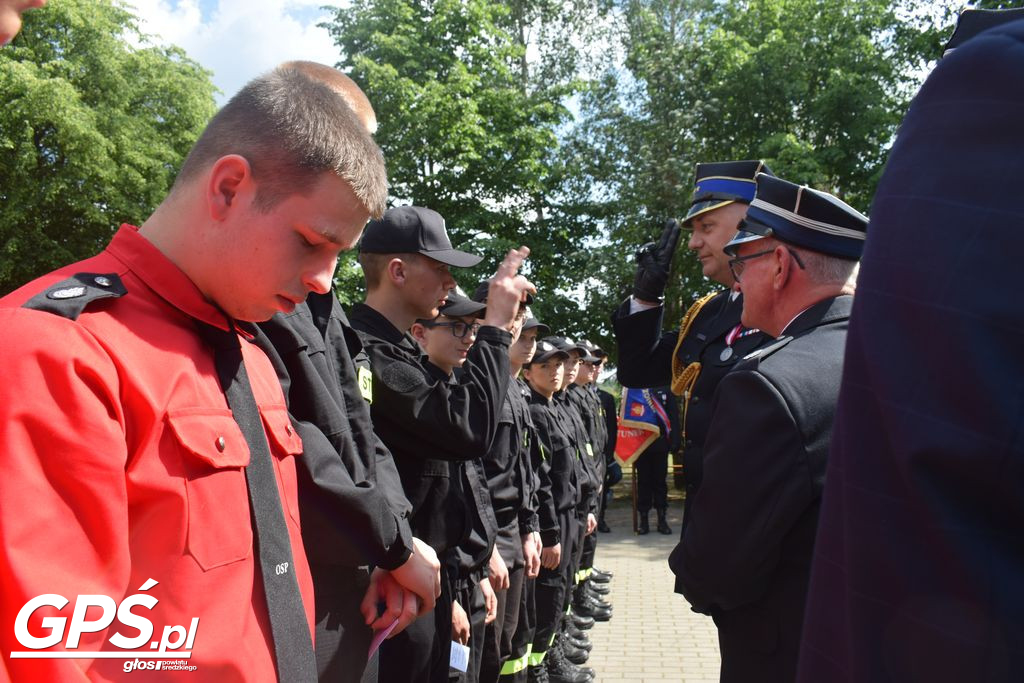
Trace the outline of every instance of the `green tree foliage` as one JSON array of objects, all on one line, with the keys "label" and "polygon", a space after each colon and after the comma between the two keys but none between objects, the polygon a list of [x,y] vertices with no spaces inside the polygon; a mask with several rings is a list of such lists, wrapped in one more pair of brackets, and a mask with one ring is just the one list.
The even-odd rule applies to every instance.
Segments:
[{"label": "green tree foliage", "polygon": [[[603,285],[588,290],[588,307],[610,311],[628,291],[634,266],[623,257],[659,234],[662,219],[686,212],[696,162],[750,158],[764,158],[778,175],[835,193],[866,212],[896,128],[918,79],[926,48],[917,43],[923,29],[912,24],[910,4],[876,0],[630,0],[621,6],[622,64],[591,85],[583,100],[583,118],[568,144],[576,171],[589,179],[590,189],[578,192],[573,199],[600,218],[608,240],[591,271]],[[676,276],[668,294],[668,317],[677,319],[693,299],[717,285],[706,281],[683,245],[676,260]]]},{"label": "green tree foliage", "polygon": [[[591,2],[447,0],[356,0],[326,25],[343,53],[342,66],[361,84],[375,107],[380,126],[376,137],[386,156],[395,204],[411,203],[433,208],[445,216],[452,240],[486,256],[475,270],[455,274],[464,288],[472,290],[477,280],[490,274],[508,248],[526,243],[534,252],[526,271],[542,291],[537,307],[544,318],[572,323],[580,314],[568,291],[576,285],[575,274],[584,270],[583,243],[586,232],[574,221],[566,219],[556,200],[565,175],[556,158],[559,128],[571,118],[565,102],[576,90],[580,51],[564,39],[566,35],[583,36],[587,30],[587,18],[600,10]],[[338,267],[339,294],[348,302],[360,296],[359,272],[349,258]]]},{"label": "green tree foliage", "polygon": [[215,109],[210,75],[176,48],[132,47],[144,41],[133,15],[120,4],[106,0],[63,0],[26,14],[23,32],[0,53],[0,186],[0,292],[6,292],[55,267],[93,254],[104,246],[120,222],[137,222],[145,219],[167,192],[186,153]]}]

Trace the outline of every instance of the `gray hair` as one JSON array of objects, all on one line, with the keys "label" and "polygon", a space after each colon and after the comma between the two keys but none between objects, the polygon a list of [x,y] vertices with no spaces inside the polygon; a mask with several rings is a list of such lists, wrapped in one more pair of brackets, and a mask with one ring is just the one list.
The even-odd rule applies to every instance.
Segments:
[{"label": "gray hair", "polygon": [[276,69],[249,82],[213,117],[187,157],[175,182],[176,188],[191,180],[219,158],[234,153],[248,160],[257,185],[256,206],[260,211],[268,211],[289,195],[310,193],[319,175],[331,171],[347,182],[366,210],[374,217],[379,217],[386,208],[387,176],[382,153],[360,119],[339,93],[323,82],[309,77],[296,69],[284,67]]},{"label": "gray hair", "polygon": [[820,284],[854,285],[859,262],[840,258],[803,248],[787,245],[799,254],[800,258],[804,265],[809,279],[813,282]]}]

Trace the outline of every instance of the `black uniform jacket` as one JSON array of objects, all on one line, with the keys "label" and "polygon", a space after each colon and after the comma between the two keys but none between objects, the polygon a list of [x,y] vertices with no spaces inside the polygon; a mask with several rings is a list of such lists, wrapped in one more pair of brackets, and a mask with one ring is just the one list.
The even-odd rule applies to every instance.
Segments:
[{"label": "black uniform jacket", "polygon": [[411,552],[411,534],[407,517],[411,508],[405,497],[391,456],[374,432],[368,404],[360,392],[354,358],[361,353],[361,346],[333,292],[324,295],[312,294],[289,315],[278,314],[260,325],[255,341],[272,361],[282,384],[292,419],[304,445],[303,457],[299,459],[299,498],[304,540],[311,565],[342,565],[351,567],[372,564],[391,569],[403,564]]},{"label": "black uniform jacket", "polygon": [[587,453],[593,450],[589,440],[590,436],[579,412],[570,398],[567,389],[555,394],[553,400],[556,414],[561,423],[561,428],[568,437],[574,448],[574,465],[577,475],[577,496],[575,505],[577,516],[585,518],[588,513],[596,511],[596,492],[600,484],[596,478]]},{"label": "black uniform jacket", "polygon": [[796,317],[779,340],[750,355],[722,380],[715,396],[705,455],[705,479],[691,506],[692,517],[669,562],[677,578],[677,590],[684,594],[695,610],[713,615],[718,627],[722,656],[721,681],[793,681],[812,552],[840,379],[852,296],[842,296],[821,301]]},{"label": "black uniform jacket", "polygon": [[[531,417],[536,428],[542,459],[547,466],[542,472],[542,483],[539,493],[539,529],[543,545],[548,548],[560,542],[558,515],[572,509],[579,500],[579,471],[575,447],[564,428],[553,399],[549,399],[531,389],[530,402]],[[550,497],[544,495],[545,484],[549,484]],[[543,481],[546,473],[547,482]]]},{"label": "black uniform jacket", "polygon": [[596,397],[587,388],[572,383],[565,391],[565,402],[575,409],[587,439],[580,447],[580,459],[584,470],[591,481],[587,493],[589,501],[587,511],[596,514],[599,506],[600,492],[603,486],[605,468],[603,452],[605,442],[604,423],[600,418],[600,405]]},{"label": "black uniform jacket", "polygon": [[[459,486],[465,494],[465,502],[468,513],[468,531],[452,553],[450,566],[454,571],[449,575],[460,579],[462,587],[468,587],[470,579],[486,565],[493,549],[498,529],[492,507],[482,457],[466,461],[449,461],[451,479],[459,479]],[[456,384],[461,370],[457,369],[450,376],[427,359],[423,364],[435,381]]]},{"label": "black uniform jacket", "polygon": [[999,683],[1024,680],[1024,332],[1024,300],[1019,287],[1024,240],[1024,204],[1018,188],[1024,168],[1024,21],[1017,21],[976,36],[942,58],[918,93],[901,125],[871,207],[871,221],[859,275],[808,600],[799,674],[802,683]]},{"label": "black uniform jacket", "polygon": [[468,531],[467,492],[463,491],[461,477],[452,478],[450,462],[480,458],[488,449],[497,429],[509,377],[508,347],[512,338],[508,332],[489,326],[482,327],[464,365],[458,383],[437,381],[426,368],[419,347],[409,335],[398,331],[382,314],[363,304],[357,304],[351,308],[350,319],[367,352],[373,375],[373,397],[371,413],[375,430],[394,455],[405,493],[412,505],[411,524],[413,533],[430,545],[440,554],[459,543]]},{"label": "black uniform jacket", "polygon": [[545,508],[548,520],[554,518],[550,476],[550,470],[530,407],[531,388],[524,380],[516,378],[511,385],[517,389],[518,397],[526,411],[529,420],[530,442],[525,464],[523,497],[524,505],[517,513],[520,535],[541,531],[540,523],[541,507]]},{"label": "black uniform jacket", "polygon": [[[728,290],[724,290],[707,302],[695,317],[678,352],[679,359],[685,367],[694,362],[701,363],[701,370],[686,407],[683,435],[684,469],[686,477],[686,506],[687,512],[702,479],[702,451],[711,417],[711,401],[718,384],[739,360],[771,339],[764,333],[746,331],[729,346],[726,342],[727,335],[739,324],[742,311],[742,295],[735,296]],[[678,341],[678,330],[662,333],[663,306],[629,315],[630,300],[626,300],[612,317],[619,347],[618,378],[622,386],[650,388],[672,384],[672,355]],[[690,517],[685,514],[684,525]]]}]

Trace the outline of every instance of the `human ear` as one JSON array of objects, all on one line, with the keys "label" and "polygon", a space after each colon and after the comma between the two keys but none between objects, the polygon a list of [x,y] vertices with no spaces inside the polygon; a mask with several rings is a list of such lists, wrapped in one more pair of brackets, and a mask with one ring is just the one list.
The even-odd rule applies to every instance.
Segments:
[{"label": "human ear", "polygon": [[404,284],[406,277],[406,265],[400,257],[393,258],[387,263],[385,271],[389,280],[398,285]]},{"label": "human ear", "polygon": [[253,192],[252,170],[248,161],[240,155],[227,155],[214,162],[208,174],[206,193],[207,204],[212,218],[218,221],[226,220],[230,213],[239,206],[239,199],[242,192]]},{"label": "human ear", "polygon": [[426,346],[426,329],[421,323],[414,323],[410,329],[410,333],[421,346]]}]

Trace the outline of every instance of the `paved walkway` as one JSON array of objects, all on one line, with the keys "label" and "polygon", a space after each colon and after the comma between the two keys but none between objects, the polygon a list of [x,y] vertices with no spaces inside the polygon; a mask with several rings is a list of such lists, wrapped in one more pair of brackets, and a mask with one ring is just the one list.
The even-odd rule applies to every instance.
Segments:
[{"label": "paved walkway", "polygon": [[715,626],[710,618],[693,612],[683,597],[673,592],[673,576],[667,565],[667,557],[678,540],[682,508],[681,500],[671,500],[668,521],[674,532],[670,535],[660,535],[654,529],[655,515],[651,514],[652,533],[645,536],[633,535],[632,516],[627,477],[615,490],[616,498],[605,517],[613,532],[600,534],[596,563],[599,568],[615,572],[609,597],[614,604],[614,616],[609,622],[598,623],[589,631],[594,647],[587,665],[595,669],[599,681],[650,683],[718,683],[720,659]]}]

